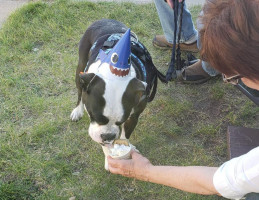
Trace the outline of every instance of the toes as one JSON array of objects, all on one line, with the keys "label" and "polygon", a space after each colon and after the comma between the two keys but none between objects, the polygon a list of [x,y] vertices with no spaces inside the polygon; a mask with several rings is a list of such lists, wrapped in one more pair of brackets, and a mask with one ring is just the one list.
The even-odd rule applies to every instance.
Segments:
[{"label": "toes", "polygon": [[70,119],[73,121],[77,121],[81,119],[83,115],[83,112],[77,108],[75,108],[72,112],[70,116]]}]

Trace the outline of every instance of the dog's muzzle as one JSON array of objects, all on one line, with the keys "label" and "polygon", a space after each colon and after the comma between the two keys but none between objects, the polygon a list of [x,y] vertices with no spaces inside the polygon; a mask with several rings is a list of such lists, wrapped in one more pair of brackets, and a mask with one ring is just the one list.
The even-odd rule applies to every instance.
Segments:
[{"label": "dog's muzzle", "polygon": [[114,140],[116,139],[116,134],[114,133],[104,133],[106,134],[101,134],[101,136],[103,143],[109,143]]}]

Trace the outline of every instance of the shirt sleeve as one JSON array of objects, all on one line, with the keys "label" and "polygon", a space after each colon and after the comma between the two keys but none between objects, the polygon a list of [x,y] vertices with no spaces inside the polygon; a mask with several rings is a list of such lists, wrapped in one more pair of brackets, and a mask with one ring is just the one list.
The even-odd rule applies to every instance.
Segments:
[{"label": "shirt sleeve", "polygon": [[256,147],[246,154],[236,158],[232,159],[220,166],[214,175],[213,180],[213,184],[216,189],[223,197],[231,199],[240,199],[245,195],[252,192],[259,193],[259,147]]}]

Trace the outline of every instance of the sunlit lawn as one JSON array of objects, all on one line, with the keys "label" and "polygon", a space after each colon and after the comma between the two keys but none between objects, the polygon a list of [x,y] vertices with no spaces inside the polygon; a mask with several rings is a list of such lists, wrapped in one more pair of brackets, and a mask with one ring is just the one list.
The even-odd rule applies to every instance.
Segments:
[{"label": "sunlit lawn", "polygon": [[[108,173],[104,169],[104,156],[100,146],[92,141],[87,133],[89,120],[86,114],[80,122],[71,122],[69,116],[76,103],[77,96],[74,78],[78,55],[78,43],[85,30],[93,21],[103,18],[110,18],[120,20],[132,29],[146,46],[151,54],[154,62],[161,72],[166,73],[171,52],[155,49],[152,45],[152,39],[154,35],[162,32],[154,4],[143,5],[107,3],[99,3],[55,1],[50,3],[37,2],[27,5],[11,16],[0,31],[0,164],[0,199],[67,199],[71,197],[78,199],[112,199],[138,199],[142,200],[173,199],[179,200],[186,199],[194,200],[203,199],[223,199],[216,196],[205,196],[191,194],[167,187],[126,178]],[[198,165],[217,166],[227,160],[226,139],[227,125],[258,127],[258,109],[234,88],[223,84],[219,77],[201,85],[188,85],[172,82],[167,85],[159,83],[158,90],[156,97],[147,107],[140,119],[139,123],[130,140],[154,165]],[[201,7],[192,7],[191,11],[195,21]]]}]

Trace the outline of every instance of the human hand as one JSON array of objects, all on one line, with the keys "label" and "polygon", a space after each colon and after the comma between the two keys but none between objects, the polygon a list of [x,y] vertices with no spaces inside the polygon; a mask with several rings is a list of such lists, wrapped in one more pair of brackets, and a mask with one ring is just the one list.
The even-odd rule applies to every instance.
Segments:
[{"label": "human hand", "polygon": [[[166,1],[173,10],[174,6],[173,0],[166,0]],[[182,0],[177,0],[180,2],[182,2]]]},{"label": "human hand", "polygon": [[118,160],[111,158],[113,157],[108,156],[108,163],[109,169],[111,173],[118,174],[128,177],[136,178],[140,180],[148,181],[148,171],[149,169],[152,165],[148,159],[144,157],[140,154],[133,150],[131,154],[132,159],[124,160]]}]

